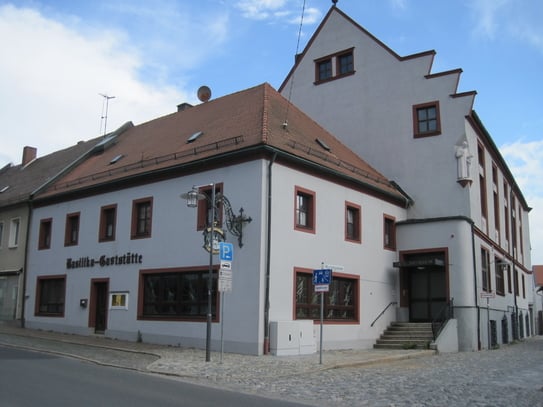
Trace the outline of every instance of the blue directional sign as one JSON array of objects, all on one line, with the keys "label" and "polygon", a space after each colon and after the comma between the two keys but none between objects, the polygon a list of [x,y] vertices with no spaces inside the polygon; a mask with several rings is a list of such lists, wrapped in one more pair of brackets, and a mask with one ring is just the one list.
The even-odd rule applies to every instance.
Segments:
[{"label": "blue directional sign", "polygon": [[233,261],[233,243],[221,242],[219,244],[219,256],[221,261]]},{"label": "blue directional sign", "polygon": [[313,270],[313,284],[316,285],[328,285],[331,283],[332,275],[332,270],[330,269],[316,269],[318,270]]}]

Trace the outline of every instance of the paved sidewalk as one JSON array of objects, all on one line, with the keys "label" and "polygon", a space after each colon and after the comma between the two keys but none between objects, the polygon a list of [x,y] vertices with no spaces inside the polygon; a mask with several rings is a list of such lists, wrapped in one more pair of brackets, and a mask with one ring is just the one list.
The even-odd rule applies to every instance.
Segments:
[{"label": "paved sidewalk", "polygon": [[164,374],[187,379],[206,379],[214,383],[226,385],[233,384],[249,384],[257,386],[266,382],[266,378],[293,377],[324,370],[369,365],[421,357],[428,357],[436,353],[431,350],[348,350],[324,351],[322,359],[323,363],[319,364],[319,354],[296,356],[255,356],[225,353],[212,352],[210,362],[205,362],[205,351],[200,349],[176,347],[124,341],[110,339],[100,336],[81,336],[20,328],[0,323],[0,344],[26,348],[70,356],[105,365],[152,373]]}]

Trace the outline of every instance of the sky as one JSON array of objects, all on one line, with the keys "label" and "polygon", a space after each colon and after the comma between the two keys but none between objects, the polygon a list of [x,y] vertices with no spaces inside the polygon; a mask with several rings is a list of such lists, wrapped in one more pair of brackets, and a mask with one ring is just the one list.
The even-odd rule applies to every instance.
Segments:
[{"label": "sky", "polygon": [[[196,94],[200,86],[207,85],[215,98],[267,82],[277,89],[291,68],[297,51],[301,51],[333,3],[329,0],[257,0],[102,0],[84,1],[62,0],[0,1],[0,168],[9,163],[20,164],[24,145],[36,147],[42,156],[111,131],[130,120],[136,125],[173,112],[180,103],[199,103]],[[338,7],[401,56],[432,50],[437,51],[431,73],[459,68],[463,70],[457,91],[477,91],[474,107],[512,171],[530,207],[530,226],[533,264],[543,264],[543,27],[543,0],[338,0]]]}]

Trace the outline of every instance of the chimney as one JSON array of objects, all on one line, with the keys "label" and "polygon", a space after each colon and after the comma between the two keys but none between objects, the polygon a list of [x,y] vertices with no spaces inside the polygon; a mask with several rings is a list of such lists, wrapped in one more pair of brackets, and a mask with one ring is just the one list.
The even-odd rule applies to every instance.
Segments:
[{"label": "chimney", "polygon": [[184,111],[194,106],[188,103],[185,102],[178,105],[177,106],[177,111],[179,112]]},{"label": "chimney", "polygon": [[35,159],[36,159],[37,152],[37,148],[28,146],[25,146],[23,150],[22,163],[23,167],[24,166],[28,164]]}]

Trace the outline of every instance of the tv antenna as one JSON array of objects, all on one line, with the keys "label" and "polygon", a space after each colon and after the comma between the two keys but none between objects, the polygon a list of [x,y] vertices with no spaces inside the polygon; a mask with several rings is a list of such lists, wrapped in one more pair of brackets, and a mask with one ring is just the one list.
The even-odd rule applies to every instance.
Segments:
[{"label": "tv antenna", "polygon": [[102,106],[102,111],[100,127],[100,133],[102,133],[102,122],[104,123],[103,126],[103,135],[106,135],[107,131],[107,124],[108,110],[109,100],[115,98],[115,96],[108,96],[110,95],[100,93],[99,95],[103,97],[104,99]]}]

